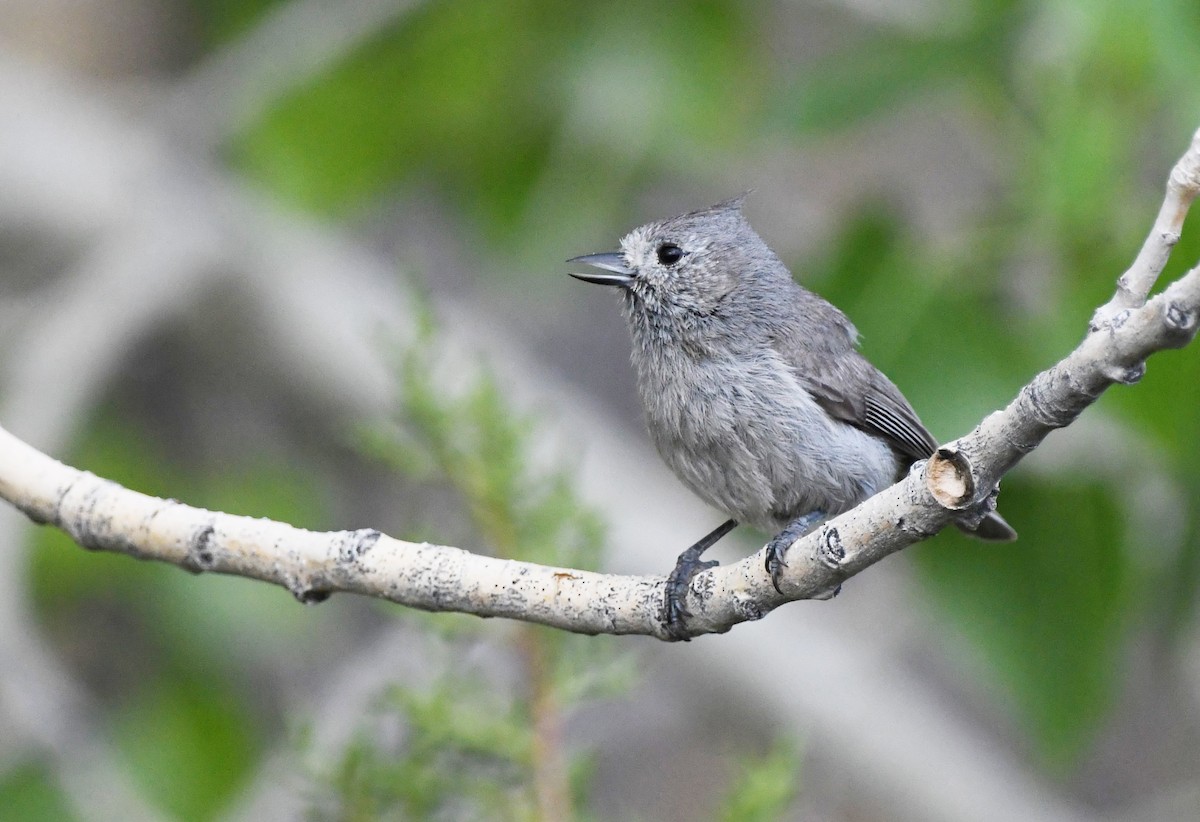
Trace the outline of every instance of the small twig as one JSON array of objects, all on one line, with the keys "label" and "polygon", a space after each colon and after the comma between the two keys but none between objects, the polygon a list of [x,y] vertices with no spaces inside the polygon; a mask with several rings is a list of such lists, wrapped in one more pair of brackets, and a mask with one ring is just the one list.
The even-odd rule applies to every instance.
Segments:
[{"label": "small twig", "polygon": [[1168,179],[1165,198],[1151,230],[1130,268],[1118,278],[1116,292],[1110,301],[1096,311],[1090,324],[1093,331],[1112,323],[1120,313],[1144,304],[1150,292],[1166,264],[1172,250],[1180,237],[1184,221],[1191,204],[1200,191],[1200,129],[1194,135],[1189,148],[1172,169]]}]

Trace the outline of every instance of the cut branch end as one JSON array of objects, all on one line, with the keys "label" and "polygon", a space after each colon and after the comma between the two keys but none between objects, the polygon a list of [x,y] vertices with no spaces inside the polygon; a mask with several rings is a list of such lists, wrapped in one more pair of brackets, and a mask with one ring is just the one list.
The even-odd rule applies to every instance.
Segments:
[{"label": "cut branch end", "polygon": [[934,499],[945,508],[952,510],[964,510],[974,502],[975,484],[970,462],[962,452],[951,446],[947,446],[939,449],[928,461],[926,472],[927,487]]}]

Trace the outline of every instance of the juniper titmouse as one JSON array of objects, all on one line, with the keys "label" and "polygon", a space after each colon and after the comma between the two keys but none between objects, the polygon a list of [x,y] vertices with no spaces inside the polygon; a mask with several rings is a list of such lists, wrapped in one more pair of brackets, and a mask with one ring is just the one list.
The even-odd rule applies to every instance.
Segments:
[{"label": "juniper titmouse", "polygon": [[[690,490],[732,518],[682,554],[667,589],[666,620],[671,634],[682,639],[683,600],[692,576],[715,563],[700,563],[700,554],[740,522],[778,534],[767,553],[767,567],[776,582],[786,546],[825,518],[842,513],[898,480],[915,461],[929,457],[938,445],[897,387],[857,351],[857,330],[838,308],[800,286],[743,217],[742,197],[635,229],[621,240],[621,252],[585,255],[568,261],[592,265],[604,273],[572,274],[580,280],[619,287],[633,342],[632,360],[650,434],[660,455]],[[1013,540],[1017,534],[993,511],[976,526],[972,535],[989,540]]]}]

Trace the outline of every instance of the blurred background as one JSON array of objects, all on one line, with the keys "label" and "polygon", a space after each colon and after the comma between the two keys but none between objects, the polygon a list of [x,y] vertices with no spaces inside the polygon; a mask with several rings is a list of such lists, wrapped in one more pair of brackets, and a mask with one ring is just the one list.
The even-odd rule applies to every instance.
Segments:
[{"label": "blurred background", "polygon": [[[365,0],[2,0],[0,17],[0,424],[59,458],[149,493],[316,529],[371,528],[474,550],[625,572],[666,573],[678,551],[721,521],[666,474],[643,432],[616,295],[569,279],[564,258],[612,248],[629,228],[751,190],[746,215],[802,282],[845,309],[863,334],[863,351],[903,389],[938,438],[958,437],[1075,345],[1149,230],[1168,171],[1200,122],[1200,7],[1186,0],[1063,2],[825,0],[821,2],[592,3]],[[1200,473],[1200,356],[1191,349],[1155,356],[1141,385],[1117,388],[1006,478],[1000,506],[1022,537],[1014,546],[986,547],[947,532],[853,578],[836,601],[797,603],[726,634],[671,647],[645,638],[567,637],[504,622],[416,614],[344,595],[304,608],[281,589],[87,552],[5,510],[0,514],[0,818],[7,820],[461,819],[1190,820],[1200,816]],[[1167,272],[1176,275],[1200,256],[1200,229],[1189,226]],[[764,537],[740,530],[720,547],[725,562],[756,550]]]}]

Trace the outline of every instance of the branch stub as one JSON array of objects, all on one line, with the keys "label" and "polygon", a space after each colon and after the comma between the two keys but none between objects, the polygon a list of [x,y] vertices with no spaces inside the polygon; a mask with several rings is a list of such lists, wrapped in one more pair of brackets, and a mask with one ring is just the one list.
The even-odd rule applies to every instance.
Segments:
[{"label": "branch stub", "polygon": [[937,502],[944,507],[951,510],[963,510],[973,503],[975,485],[969,460],[962,452],[951,446],[947,446],[938,449],[928,460],[926,470],[926,481],[928,490]]}]

